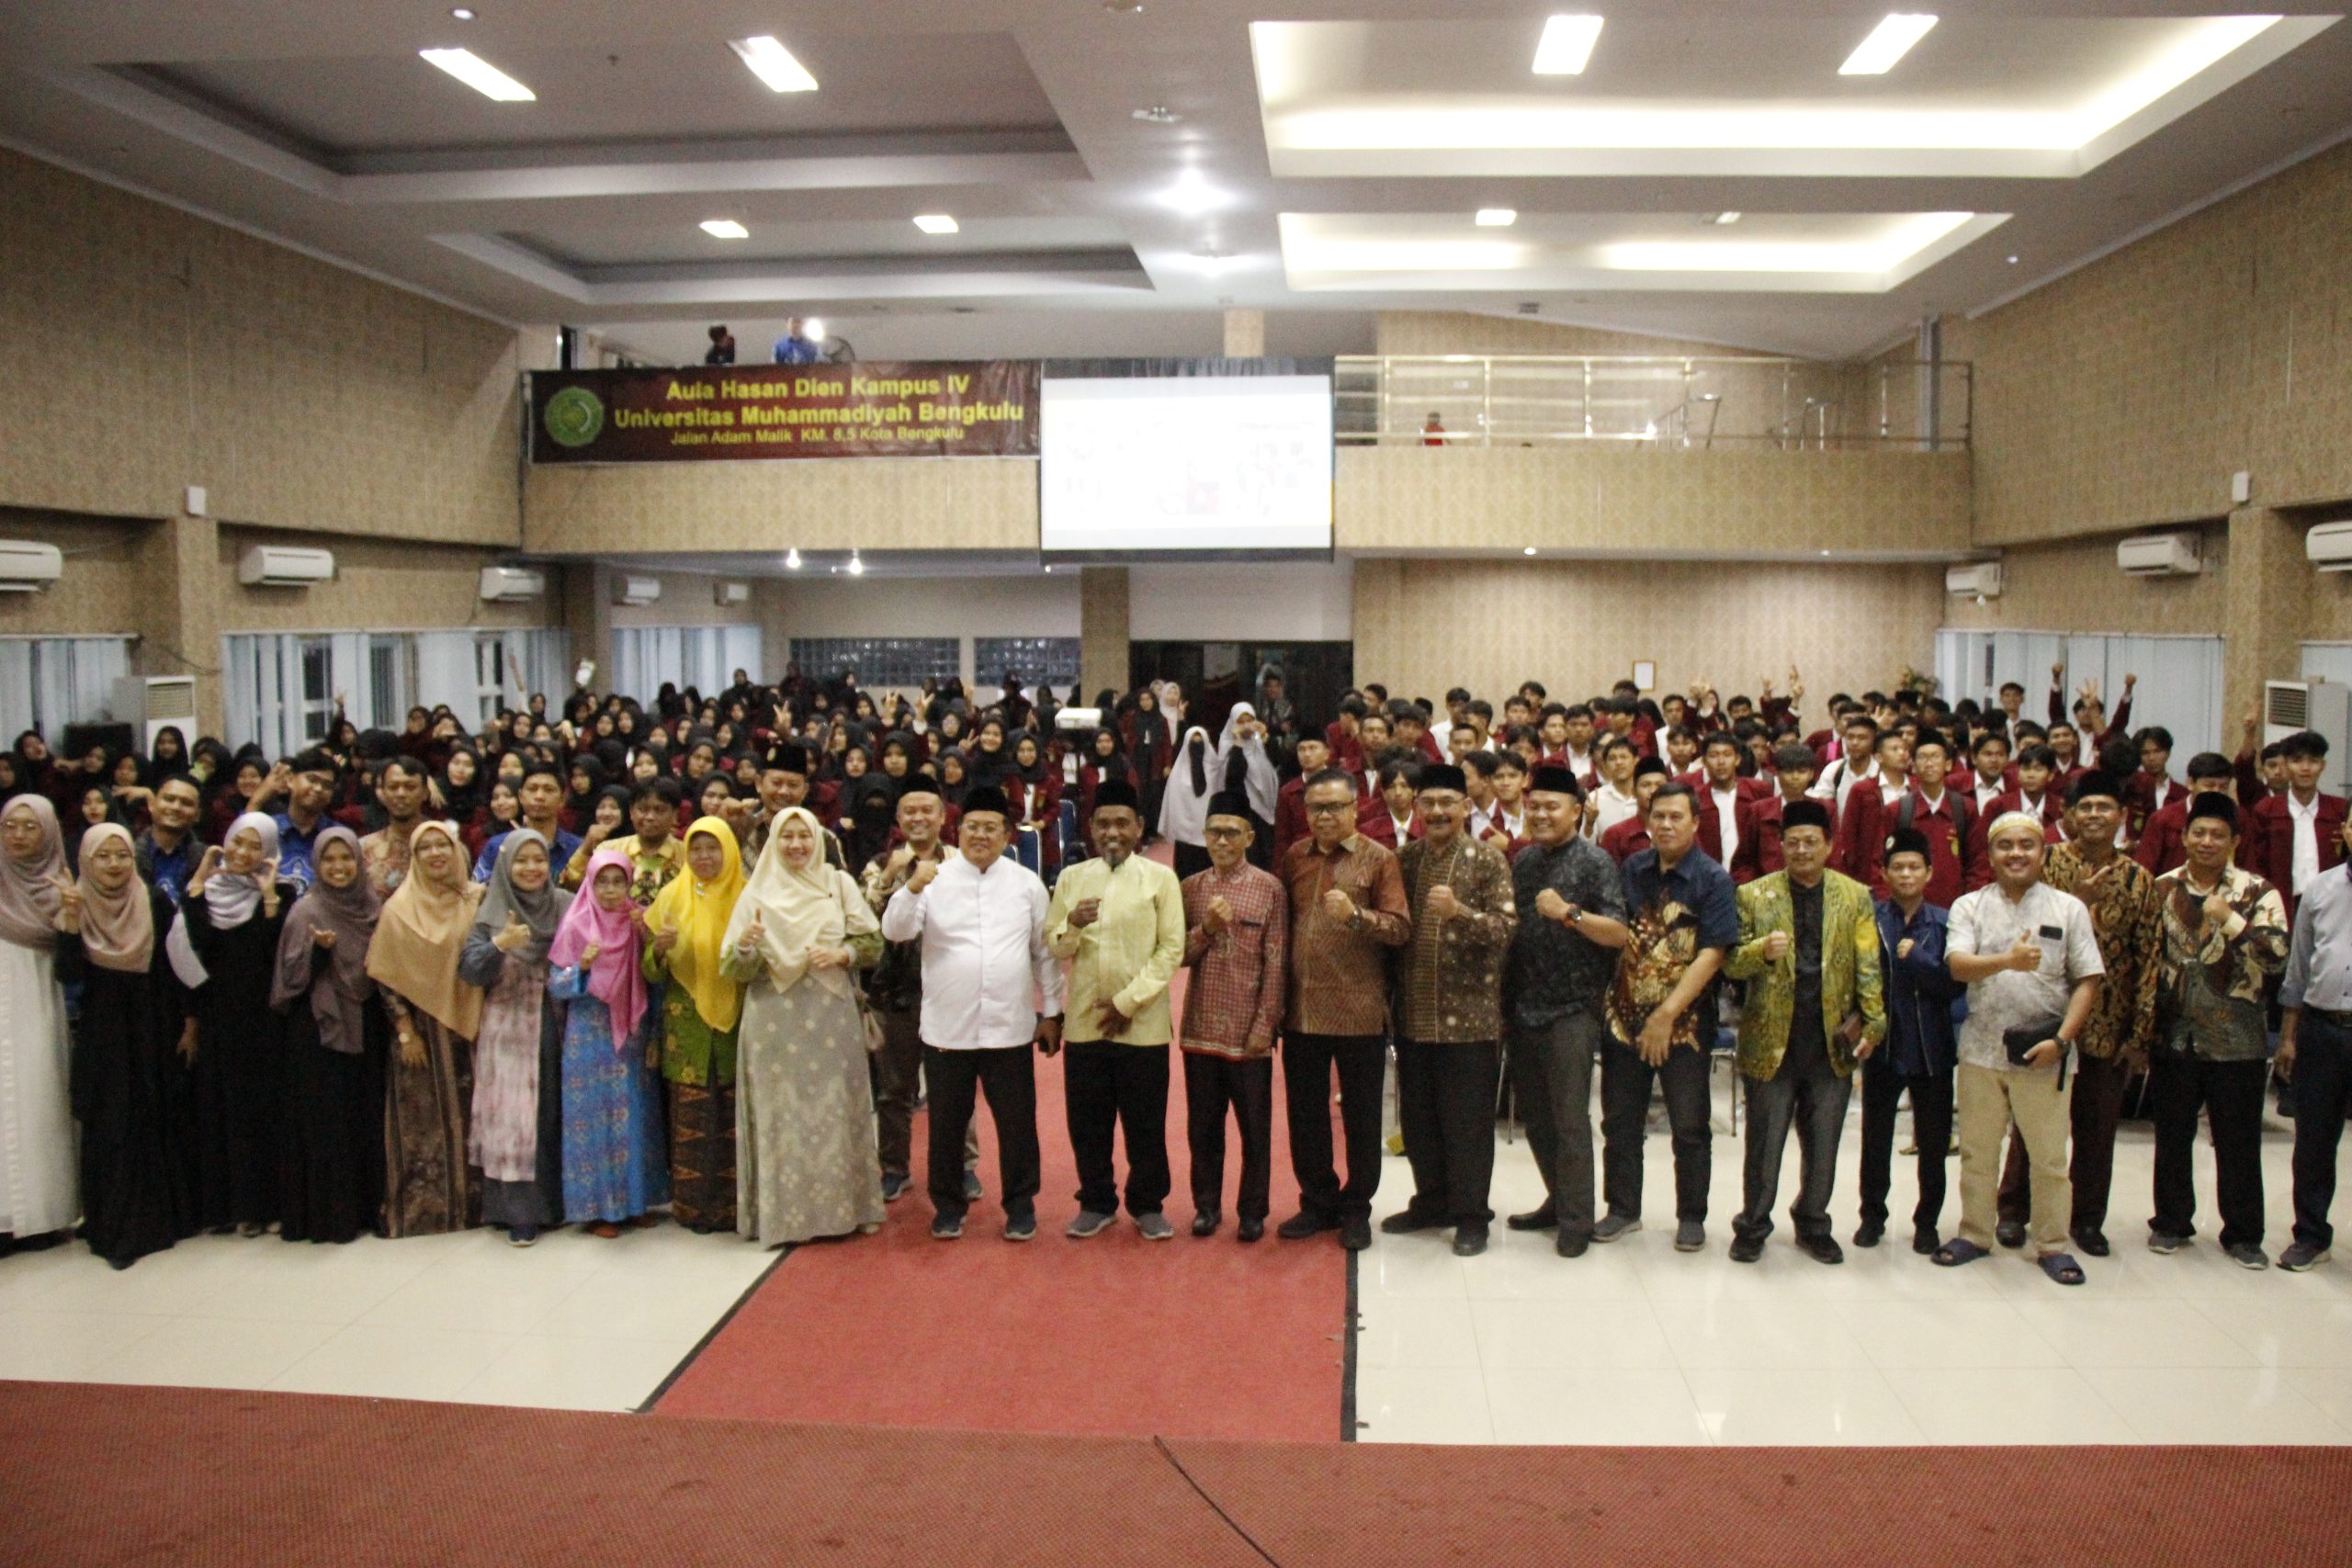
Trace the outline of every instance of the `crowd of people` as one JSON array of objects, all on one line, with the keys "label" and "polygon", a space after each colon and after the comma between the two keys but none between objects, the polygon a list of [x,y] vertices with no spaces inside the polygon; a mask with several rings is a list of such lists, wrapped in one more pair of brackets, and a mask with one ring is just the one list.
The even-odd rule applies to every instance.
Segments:
[{"label": "crowd of people", "polygon": [[[1269,668],[1242,702],[1158,682],[1084,706],[1007,676],[986,704],[954,683],[884,695],[793,668],[771,684],[739,671],[727,692],[535,698],[473,735],[449,710],[413,709],[400,734],[334,722],[298,756],[161,731],[151,751],[57,756],[31,731],[0,762],[0,1228],[13,1248],[79,1236],[117,1268],[202,1231],[328,1243],[497,1225],[519,1247],[560,1224],[605,1235],[670,1220],[774,1246],[874,1232],[910,1186],[914,1111],[927,1102],[930,1234],[953,1241],[983,1192],[975,1112],[987,1101],[1007,1241],[1037,1234],[1036,1056],[1059,1056],[1078,1186],[1073,1239],[1130,1221],[1165,1240],[1171,1054],[1182,1063],[1194,1236],[1224,1229],[1227,1135],[1240,1145],[1235,1235],[1256,1243],[1272,1218],[1276,1054],[1298,1206],[1278,1235],[1367,1247],[1385,1145],[1405,1154],[1413,1193],[1380,1231],[1447,1230],[1464,1257],[1488,1245],[1498,1094],[1506,1082],[1548,1196],[1509,1225],[1552,1232],[1563,1258],[1642,1228],[1645,1128],[1661,1094],[1675,1167],[1674,1246],[1707,1245],[1712,1053],[1731,1051],[1747,1096],[1742,1200],[1729,1256],[1753,1263],[1774,1228],[1787,1138],[1799,1143],[1795,1247],[1838,1263],[1829,1209],[1851,1090],[1861,1078],[1859,1247],[1886,1237],[1898,1107],[1910,1101],[1917,1166],[1910,1244],[1947,1268],[2023,1247],[2057,1283],[2084,1281],[2075,1251],[2105,1256],[2117,1122],[2137,1092],[2156,1131],[2149,1247],[2173,1253],[2196,1235],[2196,1128],[2210,1120],[2223,1252],[2265,1268],[2259,1139],[2267,1085],[2292,1078],[2296,1226],[2283,1268],[2325,1261],[2337,1145],[2352,1089],[2352,905],[2345,801],[2319,791],[2327,743],[2316,734],[2191,758],[2178,782],[2162,728],[2130,728],[2131,677],[2110,718],[2095,686],[1952,705],[1913,682],[1805,710],[1801,677],[1724,701],[1705,683],[1653,701],[1631,684],[1567,703],[1531,681],[1496,705],[1456,688],[1441,706],[1364,686],[1308,724]],[[1946,1166],[1959,1152],[1958,1224],[1945,1236]]]}]

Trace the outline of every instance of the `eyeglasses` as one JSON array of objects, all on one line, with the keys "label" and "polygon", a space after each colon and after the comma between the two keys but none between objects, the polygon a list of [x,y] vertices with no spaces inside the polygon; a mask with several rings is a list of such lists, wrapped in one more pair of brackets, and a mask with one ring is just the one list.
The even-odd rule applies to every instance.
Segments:
[{"label": "eyeglasses", "polygon": [[1306,805],[1306,810],[1309,816],[1326,816],[1336,815],[1352,810],[1353,801],[1309,802]]},{"label": "eyeglasses", "polygon": [[1222,829],[1211,827],[1204,829],[1204,838],[1222,840],[1240,839],[1248,835],[1250,829]]}]

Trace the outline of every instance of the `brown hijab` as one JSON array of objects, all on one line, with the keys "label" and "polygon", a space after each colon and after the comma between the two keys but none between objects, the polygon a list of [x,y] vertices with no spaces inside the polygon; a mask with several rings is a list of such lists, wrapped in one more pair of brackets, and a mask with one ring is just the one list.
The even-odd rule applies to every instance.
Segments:
[{"label": "brown hijab", "polygon": [[[119,824],[103,823],[89,827],[82,839],[80,853],[82,870],[78,884],[81,904],[80,935],[88,959],[98,967],[125,974],[145,974],[151,965],[156,937],[153,911],[147,886],[135,870],[135,847],[128,829]],[[89,869],[94,851],[109,838],[119,839],[134,856],[134,870],[123,886],[110,894],[99,888],[91,877]]]},{"label": "brown hijab", "polygon": [[[281,1010],[299,1000],[306,1000],[324,1047],[346,1055],[360,1053],[364,1041],[364,1004],[375,988],[366,968],[381,904],[368,877],[357,837],[340,824],[322,830],[313,844],[313,866],[329,845],[342,841],[360,865],[353,883],[338,890],[318,876],[290,908],[282,931],[270,1000]],[[316,934],[332,931],[336,941],[313,978]]]},{"label": "brown hijab", "polygon": [[[411,871],[383,907],[368,950],[366,972],[369,978],[469,1041],[479,1033],[483,992],[458,978],[458,963],[483,889],[468,881],[461,839],[455,825],[427,819],[411,833]],[[453,848],[451,864],[445,880],[435,881],[426,873],[417,853],[429,833],[444,836]]]},{"label": "brown hijab", "polygon": [[58,934],[54,924],[62,903],[61,879],[66,874],[63,843],[53,805],[43,796],[25,793],[9,799],[0,809],[0,819],[28,813],[40,827],[42,841],[35,856],[22,862],[0,851],[0,939],[45,952],[53,951]]}]

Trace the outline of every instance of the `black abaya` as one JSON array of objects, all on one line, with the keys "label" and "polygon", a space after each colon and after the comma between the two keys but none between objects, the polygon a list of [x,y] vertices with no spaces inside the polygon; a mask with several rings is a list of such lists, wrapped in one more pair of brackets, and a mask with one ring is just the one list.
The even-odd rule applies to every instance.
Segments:
[{"label": "black abaya", "polygon": [[278,915],[266,916],[258,905],[244,923],[223,931],[212,926],[202,893],[189,894],[183,902],[188,938],[209,978],[194,995],[199,1030],[194,1074],[199,1214],[205,1226],[266,1225],[280,1219],[277,1172],[285,1149],[286,1026],[269,1002],[284,916],[300,892],[290,884],[280,882]]},{"label": "black abaya", "polygon": [[164,939],[175,913],[168,897],[148,888],[155,938],[149,968],[139,975],[104,968],[90,962],[79,934],[61,932],[55,953],[58,978],[83,987],[70,1068],[71,1102],[80,1127],[79,1167],[84,1220],[81,1234],[95,1254],[123,1269],[144,1255],[168,1248],[198,1229],[190,1076],[176,1049],[188,998],[171,968]]},{"label": "black abaya", "polygon": [[[285,1013],[284,1157],[278,1172],[278,1203],[283,1240],[342,1244],[378,1229],[385,1158],[383,1066],[390,1032],[379,1003],[371,997],[363,1007],[362,1049],[345,1054],[323,1044],[307,992],[291,999]],[[321,984],[329,956],[323,950],[313,949],[311,983]]]}]

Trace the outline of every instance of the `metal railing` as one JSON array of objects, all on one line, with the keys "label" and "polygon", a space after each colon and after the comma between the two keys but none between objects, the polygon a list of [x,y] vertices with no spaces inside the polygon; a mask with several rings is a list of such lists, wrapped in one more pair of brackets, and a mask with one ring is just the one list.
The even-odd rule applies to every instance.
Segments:
[{"label": "metal railing", "polygon": [[1961,449],[1969,445],[1973,367],[1966,362],[1873,360],[1844,363],[1762,356],[1627,356],[1437,355],[1340,357],[1335,380],[1338,440],[1347,445],[1477,446],[1601,443],[1665,449]]}]

